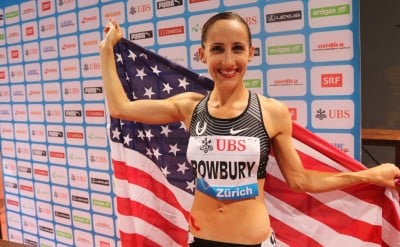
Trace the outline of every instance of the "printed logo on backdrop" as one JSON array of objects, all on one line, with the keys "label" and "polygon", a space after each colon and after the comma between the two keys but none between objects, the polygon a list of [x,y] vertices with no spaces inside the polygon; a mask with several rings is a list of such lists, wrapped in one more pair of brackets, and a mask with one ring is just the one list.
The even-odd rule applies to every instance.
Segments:
[{"label": "printed logo on backdrop", "polygon": [[6,38],[5,30],[2,28],[0,28],[0,45],[5,45],[5,36]]},{"label": "printed logo on backdrop", "polygon": [[86,135],[87,145],[93,147],[103,147],[103,148],[107,147],[108,143],[107,135],[107,131],[106,127],[102,127],[88,126],[86,129],[85,133]]},{"label": "printed logo on backdrop", "polygon": [[157,23],[157,35],[158,43],[161,44],[168,44],[184,42],[186,39],[186,29],[185,22],[184,18],[180,18],[176,19],[170,19],[166,21],[161,21]]},{"label": "printed logo on backdrop", "polygon": [[67,34],[76,33],[77,29],[77,18],[75,13],[73,12],[70,13],[58,16],[57,24],[58,22],[58,34],[61,35]]},{"label": "printed logo on backdrop", "polygon": [[60,64],[61,74],[62,79],[75,79],[79,77],[81,68],[80,67],[80,63],[79,59],[75,58],[71,58],[73,59],[62,59]]},{"label": "printed logo on backdrop", "polygon": [[352,0],[329,0],[325,1],[313,0],[308,1],[309,17],[309,23],[310,27],[315,28],[337,26],[348,25],[352,23],[353,16],[352,13]]},{"label": "printed logo on backdrop", "polygon": [[18,180],[19,184],[19,193],[17,193],[17,194],[28,197],[33,198],[34,195],[33,184],[31,180],[20,179]]},{"label": "printed logo on backdrop", "polygon": [[46,162],[48,161],[47,152],[47,146],[43,144],[40,144],[34,143],[31,145],[32,153],[32,159],[35,161],[42,162]]},{"label": "printed logo on backdrop", "polygon": [[48,82],[50,83],[45,83],[43,84],[44,98],[46,102],[52,102],[61,101],[61,94],[60,83],[56,82]]},{"label": "printed logo on backdrop", "polygon": [[5,22],[7,25],[17,23],[20,21],[20,17],[19,6],[17,5],[11,5],[13,6],[9,6],[4,9],[5,17]]},{"label": "printed logo on backdrop", "polygon": [[84,104],[84,110],[85,122],[89,124],[104,124],[106,123],[105,112],[105,108],[104,104]]},{"label": "printed logo on backdrop", "polygon": [[43,80],[48,81],[53,80],[57,80],[60,78],[59,71],[59,64],[58,60],[54,60],[50,61],[47,61],[42,63],[42,76]]},{"label": "printed logo on backdrop", "polygon": [[45,128],[43,124],[30,124],[30,139],[35,141],[36,142],[45,142],[46,140],[46,133]]},{"label": "printed logo on backdrop", "polygon": [[22,38],[21,37],[21,26],[19,25],[13,25],[15,26],[10,26],[6,28],[6,30],[7,44],[11,44],[20,43]]},{"label": "printed logo on backdrop", "polygon": [[26,160],[30,160],[31,158],[31,152],[29,144],[25,142],[18,142],[20,141],[16,142],[16,146],[15,144],[17,158]]},{"label": "printed logo on backdrop", "polygon": [[55,1],[59,3],[55,4],[57,5],[57,12],[64,12],[68,11],[73,10],[76,8],[76,1],[74,0],[57,0]]},{"label": "printed logo on backdrop", "polygon": [[36,209],[34,205],[35,205],[35,201],[31,199],[27,198],[20,197],[22,198],[20,199],[21,205],[21,211],[24,215],[25,214],[32,216],[36,216]]},{"label": "printed logo on backdrop", "polygon": [[0,86],[0,102],[4,103],[12,101],[11,100],[10,91],[10,87],[8,86]]},{"label": "printed logo on backdrop", "polygon": [[15,176],[17,175],[16,166],[16,161],[13,159],[2,158],[4,159],[2,161],[3,165],[3,169],[4,175]]},{"label": "printed logo on backdrop", "polygon": [[[38,220],[38,225],[39,235],[49,239],[54,239],[54,227],[52,223],[46,221],[40,220]],[[40,245],[43,245],[42,238],[40,241]],[[50,246],[52,245],[47,245]]]},{"label": "printed logo on backdrop", "polygon": [[78,17],[79,23],[79,30],[82,31],[91,30],[99,28],[100,24],[100,21],[99,16],[100,18],[99,12],[99,8],[95,7],[96,8],[92,8],[84,10],[79,11]]},{"label": "printed logo on backdrop", "polygon": [[63,126],[61,125],[47,125],[47,129],[46,131],[47,135],[47,139],[49,143],[63,144],[65,136]]},{"label": "printed logo on backdrop", "polygon": [[28,116],[27,111],[27,106],[24,104],[13,104],[13,108],[12,109],[13,113],[13,117],[14,121],[23,121],[21,122],[27,121],[28,118],[26,117]]},{"label": "printed logo on backdrop", "polygon": [[81,99],[81,85],[80,81],[68,81],[62,83],[62,88],[63,100],[66,101],[80,101]]},{"label": "printed logo on backdrop", "polygon": [[22,223],[23,229],[26,233],[27,232],[34,234],[37,234],[37,227],[36,220],[30,216],[22,215]]},{"label": "printed logo on backdrop", "polygon": [[77,35],[73,35],[69,36],[61,37],[59,40],[59,48],[60,56],[63,57],[74,56],[78,55],[78,39]]},{"label": "printed logo on backdrop", "polygon": [[76,147],[72,147],[68,146],[67,149],[67,161],[69,166],[80,167],[86,167],[87,160],[86,159],[86,154],[85,149]]},{"label": "printed logo on backdrop", "polygon": [[154,25],[151,23],[147,23],[143,24],[130,26],[128,29],[129,35],[129,40],[130,40],[144,47],[149,46],[153,46],[155,42],[154,31]]},{"label": "printed logo on backdrop", "polygon": [[113,232],[115,231],[114,226],[115,225],[113,219],[106,216],[95,214],[93,216],[93,220],[94,232],[102,234],[108,236],[113,236]]},{"label": "printed logo on backdrop", "polygon": [[6,122],[4,123],[0,123],[0,132],[2,136],[2,138],[7,139],[14,139],[14,134],[13,125],[10,123],[6,123]]},{"label": "printed logo on backdrop", "polygon": [[6,121],[10,121],[12,120],[11,105],[9,104],[0,104],[0,116],[2,120]]},{"label": "printed logo on backdrop", "polygon": [[0,26],[3,26],[4,24],[4,14],[3,9],[0,9]]},{"label": "printed logo on backdrop", "polygon": [[181,14],[184,12],[184,0],[157,0],[155,4],[156,12],[156,16],[159,17],[171,16]]},{"label": "printed logo on backdrop", "polygon": [[[18,182],[16,178],[14,177],[4,177],[4,188],[5,192],[14,194],[18,194]],[[18,205],[19,207],[19,204]]]},{"label": "printed logo on backdrop", "polygon": [[27,62],[39,60],[39,43],[37,42],[33,42],[29,43],[26,43],[23,45],[24,61]]},{"label": "printed logo on backdrop", "polygon": [[37,9],[36,2],[34,1],[28,1],[20,4],[20,8],[21,20],[24,21],[35,19],[37,16]]},{"label": "printed logo on backdrop", "polygon": [[78,228],[89,231],[92,229],[92,224],[91,215],[87,212],[79,210],[73,209],[72,212],[72,218],[74,226],[75,226]]},{"label": "printed logo on backdrop", "polygon": [[290,35],[271,37],[267,37],[265,45],[266,49],[266,62],[271,65],[280,64],[290,64],[301,63],[305,61],[305,40],[304,35],[300,34]]},{"label": "printed logo on backdrop", "polygon": [[26,101],[25,92],[25,86],[23,85],[11,85],[11,98],[12,102],[24,102]]},{"label": "printed logo on backdrop", "polygon": [[[36,204],[36,211],[39,218],[42,219],[52,221],[53,219],[53,212],[51,204],[46,202],[41,201],[37,201]],[[42,183],[35,183],[35,188],[36,188],[38,184],[44,184]]]},{"label": "printed logo on backdrop", "polygon": [[8,67],[0,67],[0,83],[3,84],[8,83]]},{"label": "printed logo on backdrop", "polygon": [[44,19],[39,19],[39,27],[40,31],[39,35],[41,39],[42,38],[54,37],[56,34],[56,19],[55,17],[52,17]]},{"label": "printed logo on backdrop", "polygon": [[39,63],[32,63],[28,64],[25,64],[25,78],[27,82],[31,82],[40,81],[41,79],[41,75],[40,70],[41,72],[41,68]]},{"label": "printed logo on backdrop", "polygon": [[89,33],[81,34],[80,37],[80,44],[79,42],[80,52],[81,54],[85,54],[98,53],[100,36],[99,32],[91,32]]},{"label": "printed logo on backdrop", "polygon": [[38,0],[38,13],[39,17],[49,16],[50,15],[54,15],[56,10],[54,0]]},{"label": "printed logo on backdrop", "polygon": [[13,46],[9,46],[8,49],[8,57],[9,63],[18,63],[22,62],[22,49],[21,45],[15,45]]},{"label": "printed logo on backdrop", "polygon": [[92,193],[91,196],[92,207],[93,211],[109,215],[112,215],[113,211],[113,198],[109,195],[102,194],[96,193]]},{"label": "printed logo on backdrop", "polygon": [[81,104],[64,104],[63,106],[64,120],[66,123],[70,123],[79,124],[83,123],[83,108]]},{"label": "printed logo on backdrop", "polygon": [[318,32],[310,34],[310,57],[311,61],[315,62],[351,60],[354,54],[353,39],[353,32],[350,30],[341,30],[337,31]]},{"label": "printed logo on backdrop", "polygon": [[85,101],[90,101],[103,100],[104,98],[103,89],[103,85],[101,80],[87,80],[83,81],[83,97]]},{"label": "printed logo on backdrop", "polygon": [[63,116],[61,104],[45,104],[45,118],[47,122],[56,123],[61,123],[63,120]]},{"label": "printed logo on backdrop", "polygon": [[5,47],[0,47],[0,65],[8,64],[7,63],[7,51]]},{"label": "printed logo on backdrop", "polygon": [[159,49],[157,53],[158,54],[168,59],[169,60],[186,67],[188,66],[187,51],[187,47],[185,46],[175,46],[171,47],[168,47]]},{"label": "printed logo on backdrop", "polygon": [[115,3],[102,6],[101,10],[102,22],[101,22],[103,27],[105,27],[108,21],[108,20],[112,19],[116,20],[119,24],[124,24],[125,22],[125,11],[126,9],[123,2],[117,2],[119,3]]},{"label": "printed logo on backdrop", "polygon": [[76,187],[82,189],[88,189],[88,176],[86,170],[69,168],[71,169],[68,169],[69,177],[69,183],[72,187]]},{"label": "printed logo on backdrop", "polygon": [[[66,163],[66,158],[65,147],[63,146],[49,145],[48,148],[48,154],[49,160],[52,164],[56,164],[65,165]],[[54,176],[52,175],[51,175],[52,177]]]},{"label": "printed logo on backdrop", "polygon": [[[8,67],[11,69],[9,70],[10,76],[10,82],[14,83],[17,82],[24,82],[24,70],[23,65],[15,65]],[[23,96],[21,95],[23,94],[25,100],[25,90],[21,90],[19,96]]]},{"label": "printed logo on backdrop", "polygon": [[312,126],[317,129],[352,129],[355,123],[354,112],[354,101],[350,100],[316,100],[311,103],[312,121]]},{"label": "printed logo on backdrop", "polygon": [[33,22],[23,23],[22,26],[22,37],[23,41],[27,41],[36,40],[38,37],[39,36],[38,31],[37,22],[35,21],[31,21]]},{"label": "printed logo on backdrop", "polygon": [[94,169],[101,170],[106,170],[110,169],[109,154],[110,153],[105,150],[95,149],[88,149],[88,163],[89,167]]},{"label": "printed logo on backdrop", "polygon": [[264,7],[265,19],[265,32],[276,32],[287,31],[300,30],[304,28],[304,7],[302,1],[291,1],[293,2],[284,3],[268,4]]},{"label": "printed logo on backdrop", "polygon": [[296,68],[289,68],[271,69],[267,71],[267,91],[268,95],[272,97],[289,96],[303,96],[306,94],[307,88],[306,70],[302,67],[298,67]]},{"label": "printed logo on backdrop", "polygon": [[48,40],[40,41],[40,45],[41,57],[43,59],[53,59],[57,57],[58,57],[58,44],[56,39],[46,39]]},{"label": "printed logo on backdrop", "polygon": [[83,57],[81,60],[81,64],[82,70],[81,68],[82,76],[85,77],[97,77],[101,74],[100,67],[100,62],[99,56],[92,56],[90,57]]},{"label": "printed logo on backdrop", "polygon": [[[62,185],[68,185],[67,169],[64,167],[53,165],[51,165],[50,168],[50,175],[51,181],[53,184]],[[62,188],[62,191],[60,192],[56,190],[55,193],[53,190],[53,197],[57,199],[65,199],[64,197],[66,196],[64,191],[64,187],[59,187]]]},{"label": "printed logo on backdrop", "polygon": [[259,34],[261,29],[261,23],[262,21],[260,19],[260,8],[256,7],[252,7],[250,8],[245,8],[234,10],[233,11],[240,15],[245,21],[248,25],[251,31],[251,34],[254,35]]},{"label": "printed logo on backdrop", "polygon": [[73,207],[82,209],[86,210],[90,210],[90,206],[89,195],[87,191],[84,191],[75,189],[71,189],[71,203]]},{"label": "printed logo on backdrop", "polygon": [[43,123],[44,122],[44,118],[45,114],[44,112],[43,105],[41,104],[28,104],[28,115],[30,122],[39,122]]},{"label": "printed logo on backdrop", "polygon": [[218,8],[220,5],[220,1],[218,0],[188,0],[188,9],[190,12],[194,12],[198,11],[214,9]]},{"label": "printed logo on backdrop", "polygon": [[72,145],[78,145],[83,146],[85,143],[85,137],[84,130],[82,126],[71,125],[67,125],[65,128],[66,136],[66,140],[67,144]]},{"label": "printed logo on backdrop", "polygon": [[153,18],[153,5],[151,0],[144,0],[140,1],[132,0],[128,0],[127,5],[127,10],[128,8],[127,14],[128,18],[128,22],[134,22],[146,20]]},{"label": "printed logo on backdrop", "polygon": [[317,95],[350,95],[354,93],[354,69],[352,65],[333,65],[329,66],[322,66],[312,67],[310,77],[311,86],[311,90],[312,94]]},{"label": "printed logo on backdrop", "polygon": [[205,20],[209,19],[212,15],[216,14],[218,12],[211,12],[213,13],[209,13],[200,15],[195,15],[189,16],[188,23],[188,27],[189,37],[191,41],[200,41],[201,39],[201,30]]},{"label": "printed logo on backdrop", "polygon": [[244,83],[246,87],[247,88],[254,92],[261,94],[263,93],[263,74],[261,70],[248,70],[244,78]]},{"label": "printed logo on backdrop", "polygon": [[[33,173],[34,179],[38,181],[49,182],[50,177],[49,174],[49,169],[47,165],[38,163],[34,163],[33,166]],[[39,210],[37,210],[38,214],[40,213]],[[35,186],[36,188],[36,183]]]},{"label": "printed logo on backdrop", "polygon": [[327,140],[334,146],[350,156],[351,157],[355,156],[354,155],[354,135],[345,133],[316,133],[319,135],[323,138]]},{"label": "printed logo on backdrop", "polygon": [[28,141],[29,139],[28,125],[25,123],[14,123],[15,139],[17,140],[24,141]]}]

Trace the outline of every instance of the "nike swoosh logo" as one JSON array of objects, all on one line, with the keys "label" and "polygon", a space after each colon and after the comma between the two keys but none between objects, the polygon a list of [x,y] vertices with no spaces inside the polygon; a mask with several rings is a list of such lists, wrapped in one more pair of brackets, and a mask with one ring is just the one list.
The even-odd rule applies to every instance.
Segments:
[{"label": "nike swoosh logo", "polygon": [[236,135],[248,129],[248,128],[234,130],[232,127],[230,130],[230,134],[232,135]]}]

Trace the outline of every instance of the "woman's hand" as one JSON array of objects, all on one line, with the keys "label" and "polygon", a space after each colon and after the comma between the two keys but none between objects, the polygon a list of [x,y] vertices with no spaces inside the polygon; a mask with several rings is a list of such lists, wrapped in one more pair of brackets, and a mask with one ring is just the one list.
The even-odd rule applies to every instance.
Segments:
[{"label": "woman's hand", "polygon": [[104,48],[113,48],[118,41],[122,38],[122,34],[119,23],[115,20],[114,19],[110,19],[107,24],[107,25],[104,29],[104,31],[106,34],[105,38],[99,43],[100,51]]},{"label": "woman's hand", "polygon": [[400,169],[396,166],[394,164],[388,163],[384,163],[382,164],[367,170],[369,178],[371,183],[381,186],[397,189],[399,192],[400,190]]}]

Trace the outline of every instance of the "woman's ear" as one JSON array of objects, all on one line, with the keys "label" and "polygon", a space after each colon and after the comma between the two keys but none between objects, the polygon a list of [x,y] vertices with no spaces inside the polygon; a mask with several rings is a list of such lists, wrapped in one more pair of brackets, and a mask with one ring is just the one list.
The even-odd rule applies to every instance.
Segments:
[{"label": "woman's ear", "polygon": [[198,50],[199,60],[203,62],[204,63],[206,63],[207,62],[204,56],[204,49],[201,47],[199,47]]},{"label": "woman's ear", "polygon": [[249,57],[248,61],[250,62],[254,57],[255,47],[253,46],[251,46],[249,50]]}]

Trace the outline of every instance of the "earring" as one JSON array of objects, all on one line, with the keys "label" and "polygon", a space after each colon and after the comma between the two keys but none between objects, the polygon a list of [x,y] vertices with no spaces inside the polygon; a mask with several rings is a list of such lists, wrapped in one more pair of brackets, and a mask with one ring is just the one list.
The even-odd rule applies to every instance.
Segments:
[{"label": "earring", "polygon": [[201,61],[204,63],[206,63],[206,60],[203,58]]}]

